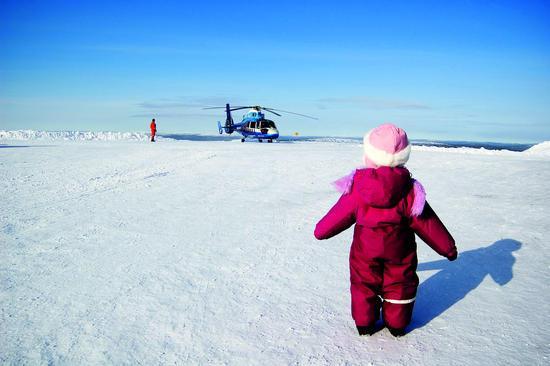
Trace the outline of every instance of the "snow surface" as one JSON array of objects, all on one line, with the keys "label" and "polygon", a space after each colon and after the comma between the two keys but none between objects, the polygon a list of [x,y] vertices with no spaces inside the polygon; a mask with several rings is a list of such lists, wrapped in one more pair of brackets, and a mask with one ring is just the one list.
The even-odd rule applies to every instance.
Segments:
[{"label": "snow surface", "polygon": [[421,280],[413,323],[407,335],[396,340],[384,329],[370,337],[358,337],[350,313],[348,254],[352,229],[328,241],[316,241],[312,235],[315,224],[339,197],[329,184],[361,163],[361,145],[322,142],[269,144],[230,142],[161,141],[154,144],[136,140],[121,141],[0,140],[0,364],[83,364],[392,365],[548,365],[550,356],[549,229],[550,158],[520,153],[459,153],[437,149],[414,149],[408,167],[427,189],[428,199],[457,241],[460,254],[456,262],[448,262],[419,242],[419,275]]}]

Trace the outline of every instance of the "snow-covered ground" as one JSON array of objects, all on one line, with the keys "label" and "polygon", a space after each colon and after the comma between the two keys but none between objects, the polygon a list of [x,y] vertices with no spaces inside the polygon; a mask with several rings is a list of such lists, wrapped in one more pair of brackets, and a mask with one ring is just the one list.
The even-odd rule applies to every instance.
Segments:
[{"label": "snow-covered ground", "polygon": [[408,167],[427,189],[428,199],[456,239],[461,254],[456,262],[446,262],[424,244],[419,244],[421,282],[412,327],[405,337],[396,340],[385,329],[370,337],[358,337],[350,314],[348,254],[352,230],[325,242],[313,238],[314,225],[339,197],[329,184],[360,163],[361,145],[324,142],[264,144],[232,142],[202,142],[162,140],[154,144],[139,139],[118,141],[4,140],[0,142],[0,364],[103,364],[370,365],[548,365],[550,361],[550,300],[549,207],[550,158],[547,144],[525,153],[492,152],[414,147]]}]

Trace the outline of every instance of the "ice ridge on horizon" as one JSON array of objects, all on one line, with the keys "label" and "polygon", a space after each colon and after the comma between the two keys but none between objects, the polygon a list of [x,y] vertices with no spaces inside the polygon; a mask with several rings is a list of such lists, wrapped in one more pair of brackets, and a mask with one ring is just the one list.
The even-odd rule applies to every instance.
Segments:
[{"label": "ice ridge on horizon", "polygon": [[[130,140],[147,141],[149,138],[149,134],[145,132],[126,132],[104,131],[47,131],[25,130],[0,130],[0,140],[50,140],[91,141],[109,141]],[[421,146],[447,148],[465,148],[495,150],[505,150],[519,152],[525,151],[536,152],[547,151],[550,140],[536,144],[508,143],[463,141],[443,141],[423,139],[419,139],[410,141],[415,146]],[[310,136],[280,136],[279,142],[302,142],[353,143],[362,144],[362,137]],[[241,139],[237,136],[210,135],[196,134],[161,134],[160,136],[166,139],[194,141],[232,141]]]}]

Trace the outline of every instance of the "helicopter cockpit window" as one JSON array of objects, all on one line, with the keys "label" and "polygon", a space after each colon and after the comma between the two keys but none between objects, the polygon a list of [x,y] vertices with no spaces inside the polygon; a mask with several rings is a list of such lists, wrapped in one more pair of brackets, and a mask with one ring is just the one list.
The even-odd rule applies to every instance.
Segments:
[{"label": "helicopter cockpit window", "polygon": [[275,128],[274,122],[272,121],[267,120],[263,120],[261,123],[261,128]]},{"label": "helicopter cockpit window", "polygon": [[256,128],[256,122],[250,122],[250,128],[254,128],[252,129]]}]

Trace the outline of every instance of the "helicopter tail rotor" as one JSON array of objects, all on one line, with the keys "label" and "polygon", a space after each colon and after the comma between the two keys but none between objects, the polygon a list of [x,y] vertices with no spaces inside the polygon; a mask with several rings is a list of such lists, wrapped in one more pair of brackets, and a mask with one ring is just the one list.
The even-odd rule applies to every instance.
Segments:
[{"label": "helicopter tail rotor", "polygon": [[232,134],[234,131],[234,124],[233,119],[231,115],[231,110],[232,110],[229,104],[226,104],[225,110],[226,108],[226,113],[225,132],[228,134]]}]

